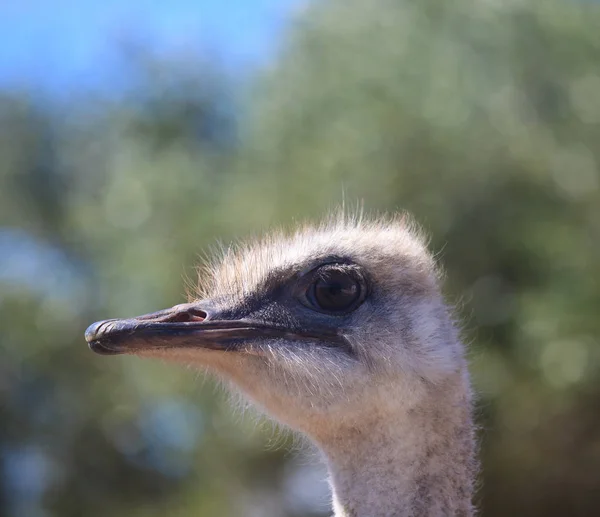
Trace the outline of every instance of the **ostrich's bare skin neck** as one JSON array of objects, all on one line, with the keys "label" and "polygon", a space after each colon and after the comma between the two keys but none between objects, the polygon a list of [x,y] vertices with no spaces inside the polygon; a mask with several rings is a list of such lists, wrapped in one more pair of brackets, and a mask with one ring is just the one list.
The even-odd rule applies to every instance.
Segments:
[{"label": "ostrich's bare skin neck", "polygon": [[429,388],[424,400],[409,409],[400,409],[396,416],[374,418],[370,424],[342,430],[336,437],[321,441],[320,445],[326,457],[331,477],[335,517],[469,517],[473,515],[472,503],[473,481],[476,471],[474,432],[471,417],[470,389],[464,376],[458,376],[441,385]]}]

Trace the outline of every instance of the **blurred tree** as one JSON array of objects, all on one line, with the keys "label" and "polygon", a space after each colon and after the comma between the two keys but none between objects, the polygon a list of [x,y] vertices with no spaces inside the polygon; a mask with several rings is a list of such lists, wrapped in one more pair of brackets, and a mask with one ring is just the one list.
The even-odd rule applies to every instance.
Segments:
[{"label": "blurred tree", "polygon": [[325,0],[309,5],[293,23],[276,63],[258,79],[252,92],[235,91],[234,78],[188,55],[162,60],[140,54],[131,62],[131,87],[123,98],[107,101],[84,96],[69,107],[50,106],[23,92],[5,92],[0,99],[0,515],[11,517],[57,515],[199,516],[230,515],[306,516],[320,511],[295,486],[301,468],[281,451],[265,450],[264,433],[255,430],[251,419],[240,422],[212,389],[199,389],[194,373],[126,358],[106,362],[90,356],[81,337],[86,325],[98,318],[140,313],[182,301],[181,272],[190,275],[198,253],[218,235],[228,240],[298,216],[321,214],[341,199],[363,199],[367,209],[410,209],[430,232],[448,274],[448,289],[464,318],[466,339],[473,344],[473,366],[481,399],[483,460],[482,516],[595,515],[600,507],[600,414],[600,346],[600,75],[598,71],[600,8],[588,2],[443,0]]},{"label": "blurred tree", "polygon": [[474,342],[474,367],[482,397],[484,476],[482,492],[483,515],[592,515],[600,506],[600,479],[592,473],[600,468],[598,394],[600,320],[596,317],[600,304],[599,224],[600,220],[600,114],[597,94],[600,81],[595,60],[600,48],[600,7],[577,2],[385,1],[332,1],[313,4],[297,22],[292,38],[271,75],[264,80],[246,144],[247,182],[237,202],[252,201],[267,184],[278,214],[322,209],[343,187],[348,198],[364,198],[368,207],[411,210],[430,232],[448,272],[450,294],[461,296],[467,339]]},{"label": "blurred tree", "polygon": [[101,364],[91,360],[80,334],[89,322],[109,313],[133,312],[179,301],[184,289],[181,278],[185,265],[193,266],[202,242],[216,230],[197,221],[211,221],[231,162],[235,136],[227,88],[217,86],[218,73],[186,73],[164,61],[151,63],[177,86],[167,87],[146,73],[152,57],[146,56],[131,95],[112,102],[83,98],[69,107],[67,114],[19,93],[5,93],[0,104],[0,146],[3,158],[0,168],[0,307],[2,359],[0,363],[0,476],[0,515],[149,515],[214,515],[235,514],[236,480],[227,479],[230,468],[264,486],[282,467],[279,453],[261,451],[254,438],[230,437],[229,415],[217,407],[213,391],[194,390],[194,377],[159,368],[156,376],[135,364]]}]

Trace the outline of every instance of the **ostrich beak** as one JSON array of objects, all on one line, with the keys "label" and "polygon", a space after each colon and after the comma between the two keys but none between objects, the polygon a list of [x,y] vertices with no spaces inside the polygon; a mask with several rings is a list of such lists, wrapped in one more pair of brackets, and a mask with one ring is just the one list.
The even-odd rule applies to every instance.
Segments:
[{"label": "ostrich beak", "polygon": [[235,320],[207,321],[208,315],[195,304],[181,304],[168,309],[128,319],[113,319],[96,322],[89,326],[85,333],[85,338],[91,350],[99,354],[110,355],[129,353],[152,349],[162,349],[192,347],[227,351],[236,349],[241,340],[247,340],[262,334],[263,330],[260,326],[248,321]]},{"label": "ostrich beak", "polygon": [[261,322],[250,319],[222,320],[209,318],[208,313],[200,308],[197,303],[178,305],[165,310],[128,319],[113,319],[96,322],[89,326],[85,333],[85,338],[91,350],[101,355],[133,354],[147,350],[186,348],[199,348],[223,351],[240,351],[249,342],[271,338],[278,339],[296,339],[319,341],[333,346],[346,345],[345,338],[341,335],[328,329],[292,330],[277,324]]}]

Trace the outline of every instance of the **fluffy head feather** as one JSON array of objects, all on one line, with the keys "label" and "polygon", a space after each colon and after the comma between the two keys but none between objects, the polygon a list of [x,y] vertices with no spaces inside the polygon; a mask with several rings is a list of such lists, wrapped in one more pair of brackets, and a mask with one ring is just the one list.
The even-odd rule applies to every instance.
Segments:
[{"label": "fluffy head feather", "polygon": [[[227,317],[234,315],[271,320],[293,328],[310,327],[311,319],[337,328],[351,346],[351,353],[330,346],[287,339],[265,339],[246,343],[245,354],[235,357],[202,351],[195,356],[193,351],[185,351],[185,361],[191,359],[213,368],[231,380],[256,402],[277,418],[296,427],[322,426],[323,416],[336,413],[338,419],[357,418],[368,397],[370,405],[392,396],[413,404],[427,384],[438,384],[464,368],[463,352],[450,316],[439,290],[439,272],[421,231],[406,215],[373,219],[335,215],[319,225],[304,225],[290,233],[280,230],[251,242],[233,245],[201,269],[197,300],[209,300],[216,313]],[[362,268],[368,277],[370,292],[363,304],[345,318],[325,317],[291,301],[284,303],[273,301],[269,294],[292,284],[300,273],[332,260],[343,260]]]}]

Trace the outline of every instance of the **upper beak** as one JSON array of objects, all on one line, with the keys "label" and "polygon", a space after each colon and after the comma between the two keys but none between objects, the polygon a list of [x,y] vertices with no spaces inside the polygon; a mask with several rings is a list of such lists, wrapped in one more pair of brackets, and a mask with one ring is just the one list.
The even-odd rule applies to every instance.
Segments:
[{"label": "upper beak", "polygon": [[270,333],[276,329],[252,322],[239,320],[208,320],[208,314],[195,304],[181,304],[165,310],[129,319],[115,319],[100,321],[89,326],[84,335],[92,351],[100,354],[109,355],[127,353],[151,349],[191,347],[228,351],[236,349],[241,342]]}]

